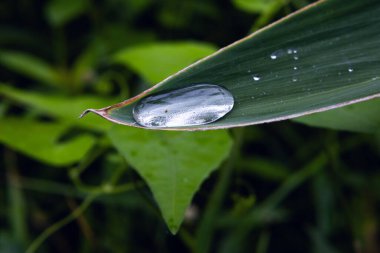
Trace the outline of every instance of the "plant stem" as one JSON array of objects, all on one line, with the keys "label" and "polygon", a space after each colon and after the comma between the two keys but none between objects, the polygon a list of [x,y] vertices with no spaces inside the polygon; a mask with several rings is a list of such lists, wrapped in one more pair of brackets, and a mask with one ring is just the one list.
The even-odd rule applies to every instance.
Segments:
[{"label": "plant stem", "polygon": [[226,192],[228,188],[230,181],[231,176],[235,163],[240,152],[240,147],[242,143],[244,128],[238,128],[233,130],[235,134],[235,140],[230,157],[227,162],[223,167],[220,172],[218,180],[214,190],[211,196],[207,206],[198,230],[196,235],[196,239],[197,243],[195,247],[195,251],[201,253],[205,252],[205,253],[209,252],[214,232],[215,226],[215,220],[220,209]]},{"label": "plant stem", "polygon": [[63,219],[55,223],[42,232],[30,245],[26,251],[26,253],[34,253],[41,246],[44,241],[54,233],[81,215],[90,205],[93,201],[98,195],[99,194],[92,194],[85,198],[81,205],[77,208],[71,213]]}]

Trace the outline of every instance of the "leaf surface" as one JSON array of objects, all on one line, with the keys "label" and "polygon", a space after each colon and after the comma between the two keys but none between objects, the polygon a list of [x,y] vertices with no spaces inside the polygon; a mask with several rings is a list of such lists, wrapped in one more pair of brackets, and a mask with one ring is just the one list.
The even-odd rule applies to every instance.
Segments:
[{"label": "leaf surface", "polygon": [[53,93],[45,93],[33,91],[27,91],[19,89],[0,83],[0,97],[3,96],[28,108],[32,108],[45,115],[58,118],[70,123],[88,128],[99,130],[107,130],[111,125],[110,123],[93,116],[87,122],[83,120],[78,120],[79,113],[90,104],[94,106],[103,106],[113,101],[112,99],[94,96],[72,96],[72,97],[60,95]]},{"label": "leaf surface", "polygon": [[294,119],[295,122],[302,123],[307,125],[312,126],[327,128],[338,130],[342,130],[365,133],[375,133],[380,131],[380,99],[374,99],[367,101],[324,112],[305,116]]},{"label": "leaf surface", "polygon": [[164,218],[171,232],[176,233],[183,219],[186,208],[190,203],[193,196],[203,182],[213,170],[217,168],[224,159],[228,156],[232,143],[231,139],[226,131],[201,132],[177,132],[147,131],[143,129],[131,128],[115,125],[109,132],[110,138],[116,148],[139,173],[148,184],[156,200]]},{"label": "leaf surface", "polygon": [[90,135],[86,134],[63,141],[59,140],[65,132],[69,129],[68,125],[57,123],[47,123],[23,118],[8,117],[0,119],[0,142],[22,153],[42,162],[56,166],[66,166],[78,161],[83,158],[95,142],[95,138]]},{"label": "leaf surface", "polygon": [[[132,115],[133,106],[140,99],[148,95],[202,83],[216,84],[224,87],[231,92],[235,100],[234,109],[222,119],[206,125],[177,127],[170,129],[187,130],[202,130],[235,127],[284,120],[335,108],[380,96],[380,51],[378,47],[380,40],[380,2],[373,0],[354,1],[334,0],[326,0],[310,6],[231,45],[169,77],[152,88],[127,101],[98,110],[88,110],[116,123],[140,127],[135,122]],[[160,66],[157,61],[154,66]]]},{"label": "leaf surface", "polygon": [[216,51],[216,48],[210,44],[197,42],[162,42],[160,43],[155,43],[127,48],[117,53],[114,58],[116,62],[120,63],[132,69],[142,76],[148,81],[152,83],[156,83],[194,62]]}]

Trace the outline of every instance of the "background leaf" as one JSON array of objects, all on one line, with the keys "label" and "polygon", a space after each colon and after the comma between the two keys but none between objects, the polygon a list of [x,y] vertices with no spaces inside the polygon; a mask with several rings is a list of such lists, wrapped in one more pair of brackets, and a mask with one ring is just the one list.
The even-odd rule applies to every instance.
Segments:
[{"label": "background leaf", "polygon": [[138,99],[156,92],[184,87],[200,83],[216,84],[226,88],[233,94],[235,101],[234,109],[220,120],[203,126],[187,126],[175,128],[180,130],[212,129],[242,126],[287,119],[335,108],[352,103],[380,96],[379,60],[380,52],[377,47],[380,42],[380,2],[372,0],[354,1],[331,0],[321,2],[285,19],[280,22],[227,47],[168,78],[151,89],[130,100],[111,107],[93,111],[112,121],[127,125],[136,125],[132,117],[132,108]]},{"label": "background leaf", "polygon": [[62,26],[73,19],[80,15],[84,13],[87,7],[87,0],[50,0],[49,4],[46,7],[45,12],[48,19],[51,24],[55,26]]},{"label": "background leaf", "polygon": [[232,142],[226,131],[202,132],[186,133],[188,132],[171,132],[149,131],[133,128],[128,128],[116,125],[109,132],[109,136],[114,145],[130,164],[135,168],[148,184],[159,206],[163,216],[171,232],[176,233],[183,219],[184,214],[194,194],[198,189],[203,181],[207,178],[212,171],[217,168],[224,159],[228,156]]},{"label": "background leaf", "polygon": [[96,141],[91,135],[86,134],[63,141],[59,141],[59,138],[69,129],[67,125],[56,123],[45,123],[29,119],[21,118],[12,118],[9,117],[0,119],[0,142],[18,151],[42,162],[56,166],[66,166],[78,161],[83,158]]},{"label": "background leaf", "polygon": [[142,76],[148,81],[152,83],[155,83],[160,81],[190,64],[216,51],[216,48],[210,44],[197,42],[160,42],[162,43],[157,43],[127,48],[117,53],[114,58],[116,62],[123,64]]},{"label": "background leaf", "polygon": [[60,77],[58,73],[46,62],[41,59],[31,55],[24,53],[8,51],[0,51],[0,64],[6,67],[27,77],[31,78],[35,80],[51,86],[56,86],[60,84]]},{"label": "background leaf", "polygon": [[94,96],[73,96],[57,95],[53,93],[43,93],[31,91],[20,90],[0,83],[0,96],[4,96],[15,102],[34,109],[43,114],[61,119],[72,124],[78,125],[92,129],[101,130],[105,130],[109,128],[111,124],[93,116],[88,122],[82,120],[78,120],[78,116],[83,109],[90,104],[94,106],[105,105],[114,100],[106,98]]},{"label": "background leaf", "polygon": [[295,122],[302,123],[311,126],[321,127],[333,129],[338,130],[344,130],[365,133],[377,133],[380,129],[380,99],[373,99],[373,100],[351,105],[321,113],[314,114],[294,119]]}]

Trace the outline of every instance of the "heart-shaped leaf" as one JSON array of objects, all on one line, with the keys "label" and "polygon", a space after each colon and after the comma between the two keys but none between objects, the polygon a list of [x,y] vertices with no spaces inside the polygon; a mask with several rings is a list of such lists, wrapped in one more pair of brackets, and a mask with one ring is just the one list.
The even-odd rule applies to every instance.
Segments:
[{"label": "heart-shaped leaf", "polygon": [[175,74],[148,90],[129,100],[98,110],[88,109],[115,123],[140,127],[135,121],[132,114],[133,107],[138,100],[151,94],[196,85],[202,83],[219,85],[230,91],[235,99],[234,109],[220,120],[206,125],[176,127],[170,129],[189,130],[214,129],[250,125],[287,119],[335,108],[380,96],[380,51],[378,47],[380,40],[380,2],[373,0],[354,1],[334,0],[326,0],[310,6],[229,46]]},{"label": "heart-shaped leaf", "polygon": [[228,156],[232,143],[230,138],[226,131],[200,132],[172,132],[150,131],[134,128],[127,128],[115,125],[109,132],[110,138],[114,145],[130,164],[135,168],[148,184],[159,206],[163,216],[171,232],[176,233],[183,219],[184,214],[187,207],[190,203],[193,196],[203,182],[213,170],[217,168],[224,159]]}]

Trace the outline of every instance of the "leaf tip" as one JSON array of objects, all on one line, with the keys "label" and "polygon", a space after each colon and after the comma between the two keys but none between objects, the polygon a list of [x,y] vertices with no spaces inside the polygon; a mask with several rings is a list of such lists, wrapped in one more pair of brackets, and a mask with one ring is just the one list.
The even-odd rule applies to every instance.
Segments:
[{"label": "leaf tip", "polygon": [[95,109],[87,109],[81,113],[79,117],[80,118],[82,118],[90,112],[92,112],[98,114],[97,110]]}]

